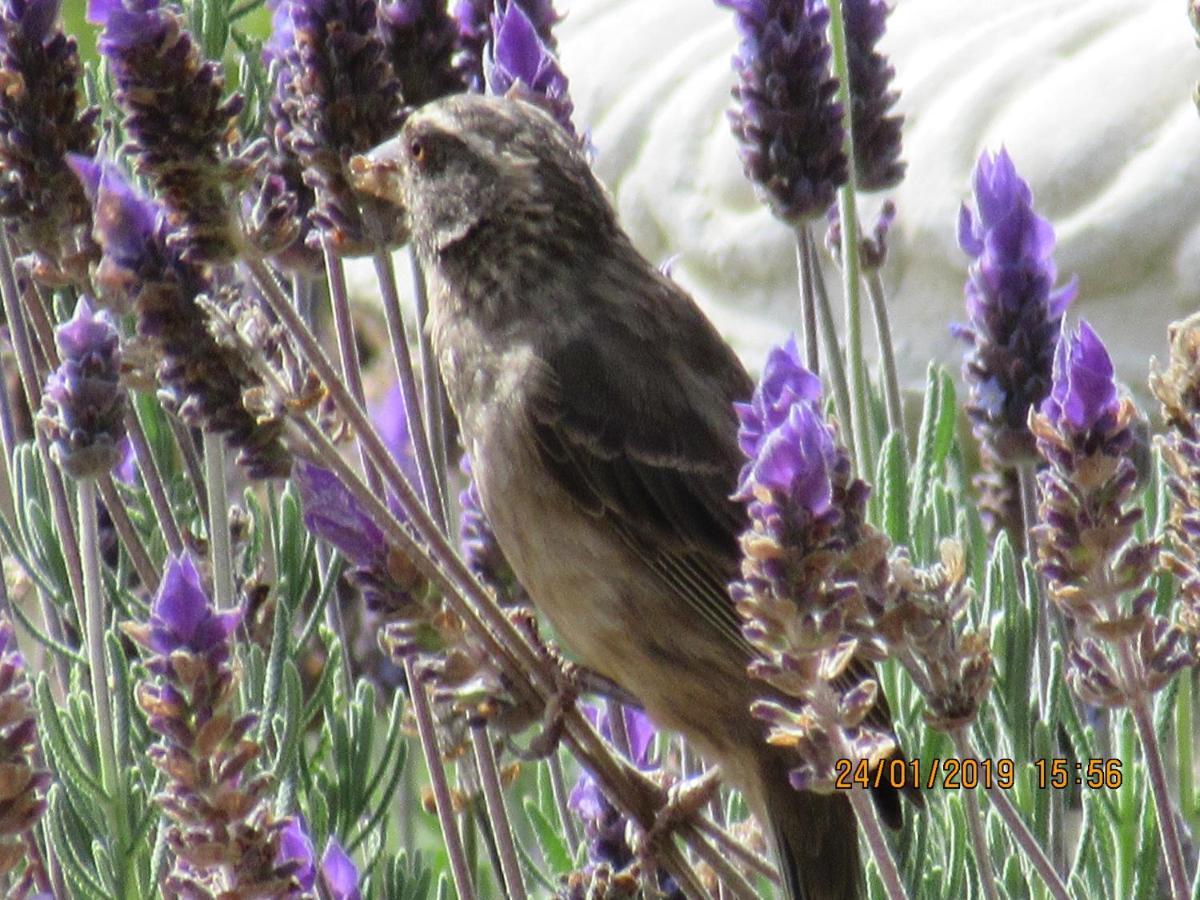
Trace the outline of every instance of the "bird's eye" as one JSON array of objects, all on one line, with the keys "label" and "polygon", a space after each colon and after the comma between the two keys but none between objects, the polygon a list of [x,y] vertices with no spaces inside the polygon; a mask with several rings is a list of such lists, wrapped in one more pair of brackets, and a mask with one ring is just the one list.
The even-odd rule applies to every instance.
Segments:
[{"label": "bird's eye", "polygon": [[428,162],[428,150],[425,142],[420,139],[413,139],[410,143],[409,149],[410,157],[415,164],[422,167]]}]

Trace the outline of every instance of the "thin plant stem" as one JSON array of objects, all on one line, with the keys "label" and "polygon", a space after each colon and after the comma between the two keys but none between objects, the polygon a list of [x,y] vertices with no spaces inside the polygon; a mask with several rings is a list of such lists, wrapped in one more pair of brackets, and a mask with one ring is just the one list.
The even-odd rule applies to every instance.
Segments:
[{"label": "thin plant stem", "polygon": [[1193,716],[1194,696],[1194,680],[1197,674],[1197,669],[1183,671],[1179,676],[1181,680],[1176,698],[1175,721],[1176,754],[1181,810],[1186,820],[1194,827],[1200,809],[1196,804],[1194,770],[1194,720]]},{"label": "thin plant stem", "polygon": [[[96,732],[100,755],[101,779],[113,817],[116,835],[116,852],[112,855],[115,861],[123,861],[129,841],[126,798],[115,747],[112,705],[112,692],[109,684],[107,658],[105,648],[105,622],[106,614],[100,567],[96,493],[93,479],[85,478],[77,481],[80,537],[83,555],[84,602],[86,613],[86,639],[92,695],[96,714]],[[118,862],[115,867],[122,896],[125,891],[125,867],[123,862]]]},{"label": "thin plant stem", "polygon": [[[0,229],[0,295],[28,408],[35,416],[41,401],[41,386],[37,379],[26,321],[21,311],[13,268],[7,233]],[[79,621],[83,621],[81,602],[83,591],[83,580],[78,546],[67,497],[61,474],[51,457],[48,440],[42,430],[35,427],[35,441],[50,496],[52,512],[67,570],[68,578]],[[46,630],[50,637],[61,645],[66,643],[59,612],[46,592],[38,591],[39,602]],[[60,685],[65,689],[70,682],[66,661],[56,655],[55,665]]]},{"label": "thin plant stem", "polygon": [[159,575],[118,494],[110,476],[106,475],[98,480],[98,489],[119,538],[127,553],[140,580],[151,593],[156,592],[159,584]]},{"label": "thin plant stem", "polygon": [[149,446],[145,432],[135,411],[131,405],[126,415],[126,426],[136,460],[149,496],[168,551],[173,556],[179,556],[183,551],[182,538],[157,465]]},{"label": "thin plant stem", "polygon": [[191,429],[173,415],[167,414],[166,419],[178,446],[186,475],[201,518],[207,522],[208,516],[207,489],[203,472],[203,466],[196,448]]},{"label": "thin plant stem", "polygon": [[485,722],[472,723],[470,728],[472,745],[488,816],[496,842],[502,872],[510,900],[527,900],[523,877],[503,795],[495,753]]},{"label": "thin plant stem", "polygon": [[838,208],[841,225],[841,267],[846,308],[846,351],[851,384],[851,398],[858,472],[868,477],[873,474],[868,469],[873,458],[870,427],[868,386],[864,356],[860,294],[860,263],[859,254],[860,232],[856,202],[856,177],[852,118],[848,113],[852,109],[851,80],[842,0],[830,0],[830,35],[833,70],[838,82],[838,98],[844,112],[845,145],[847,158],[847,181],[838,189]]},{"label": "thin plant stem", "polygon": [[884,287],[878,269],[872,268],[865,271],[865,281],[867,292],[872,308],[880,354],[880,365],[886,411],[890,431],[898,437],[904,460],[908,460],[907,434],[904,420],[903,407],[889,315]]},{"label": "thin plant stem", "polygon": [[[1185,861],[1176,818],[1148,695],[1144,690],[1138,690],[1130,699],[1130,709],[1142,748],[1146,769],[1159,827],[1159,835],[1174,900],[1188,900],[1189,887]],[[1132,645],[1132,638],[1121,642],[1120,655],[1127,685],[1139,685],[1144,681],[1139,663]]]},{"label": "thin plant stem", "polygon": [[809,226],[803,225],[798,228],[798,240],[802,246],[800,251],[807,257],[807,271],[810,275],[818,314],[821,336],[825,346],[829,377],[832,390],[835,408],[845,445],[849,448],[854,448],[856,426],[853,420],[849,389],[841,349],[838,342],[837,331],[828,294],[820,267],[816,245]]},{"label": "thin plant stem", "polygon": [[[1050,895],[1057,900],[1071,900],[1067,887],[1037,839],[1029,829],[1003,788],[993,786],[985,789],[989,800],[1007,826],[1009,833],[1040,877]],[[962,728],[954,730],[950,735],[960,759],[977,758],[965,732]]]},{"label": "thin plant stem", "polygon": [[988,848],[981,815],[979,808],[977,795],[973,789],[969,796],[962,799],[975,855],[975,864],[985,897],[989,900],[999,900],[999,893],[996,885],[992,862]]},{"label": "thin plant stem", "polygon": [[15,502],[13,493],[11,467],[13,463],[16,440],[15,426],[13,422],[10,396],[6,377],[0,383],[0,446],[4,455],[3,465],[0,465],[0,514],[10,521],[15,521]]},{"label": "thin plant stem", "polygon": [[637,760],[634,760],[624,714],[624,707],[617,701],[609,699],[606,703],[606,709],[609,727],[614,747],[625,757],[636,764]]},{"label": "thin plant stem", "polygon": [[[815,375],[820,375],[820,359],[818,347],[817,305],[814,289],[814,281],[809,256],[805,249],[804,242],[798,234],[795,247],[798,273],[798,283],[800,296],[805,354],[805,366]],[[806,224],[798,227],[806,230],[810,227]]]},{"label": "thin plant stem", "polygon": [[[1039,691],[1042,710],[1048,709],[1050,684],[1050,612],[1046,604],[1042,602],[1040,586],[1036,578],[1028,578],[1025,586],[1028,600],[1037,623],[1035,635],[1035,657],[1037,661],[1040,686]],[[1022,462],[1017,465],[1017,469],[1026,556],[1032,563],[1035,559],[1036,545],[1033,529],[1037,526],[1036,495],[1036,464],[1032,462]]]},{"label": "thin plant stem", "polygon": [[394,365],[404,404],[409,431],[412,440],[421,495],[439,527],[446,532],[448,519],[443,486],[439,478],[431,448],[433,428],[441,428],[441,422],[434,422],[423,412],[417,392],[416,381],[398,294],[396,287],[396,277],[392,257],[386,249],[377,248],[372,256],[382,298]]},{"label": "thin plant stem", "polygon": [[218,433],[205,430],[202,434],[209,515],[208,521],[210,558],[213,574],[214,602],[218,610],[232,609],[235,604],[232,552],[229,527],[228,500],[225,473],[224,438]]},{"label": "thin plant stem", "polygon": [[548,757],[546,764],[548,769],[552,793],[561,828],[572,853],[578,848],[580,838],[574,817],[569,810],[568,797],[561,761],[556,751]]},{"label": "thin plant stem", "polygon": [[719,851],[737,857],[747,868],[777,884],[780,882],[779,874],[771,863],[751,850],[715,823],[700,819],[695,826],[699,832],[712,839]]},{"label": "thin plant stem", "polygon": [[[512,678],[513,691],[527,700],[545,705],[558,689],[559,676],[497,605],[490,593],[475,579],[445,535],[436,526],[361,408],[341,383],[317,341],[297,315],[260,261],[248,264],[266,302],[290,333],[371,456],[394,485],[396,498],[416,535],[400,524],[381,500],[364,487],[318,428],[302,414],[293,413],[292,421],[315,447],[325,446],[321,456],[401,551],[409,553],[418,571],[442,589],[449,604]],[[638,771],[614,758],[601,737],[577,709],[568,709],[564,716],[564,741],[607,789],[621,810],[647,828],[652,824],[662,791]],[[665,848],[661,860],[685,891],[696,897],[709,896],[677,847]]]},{"label": "thin plant stem", "polygon": [[867,844],[876,863],[887,895],[892,900],[907,900],[908,895],[887,843],[873,802],[867,789],[854,787],[847,792]]},{"label": "thin plant stem", "polygon": [[[351,395],[359,405],[365,405],[365,393],[362,380],[361,368],[350,309],[344,268],[341,260],[335,253],[327,238],[322,236],[322,244],[331,305],[341,368],[341,374]],[[378,494],[382,495],[383,487],[378,471],[370,463],[360,444],[360,458],[368,485]],[[273,285],[277,286],[273,276],[269,276]]]},{"label": "thin plant stem", "polygon": [[406,656],[403,665],[423,753],[429,773],[435,807],[457,894],[459,900],[474,900],[475,894],[468,864],[454,812],[452,799],[436,738],[435,726],[427,692],[416,670],[415,659]]},{"label": "thin plant stem", "polygon": [[416,315],[418,346],[418,360],[422,375],[422,390],[425,419],[427,423],[434,475],[444,503],[449,503],[448,485],[449,457],[446,441],[446,429],[447,401],[444,385],[435,358],[428,327],[428,304],[427,287],[424,272],[415,254],[409,252],[414,288],[414,306]]}]

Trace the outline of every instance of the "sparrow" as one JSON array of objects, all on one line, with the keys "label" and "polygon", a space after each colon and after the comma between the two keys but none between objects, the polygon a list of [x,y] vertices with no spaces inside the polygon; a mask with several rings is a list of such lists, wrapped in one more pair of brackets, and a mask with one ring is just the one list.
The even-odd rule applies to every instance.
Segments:
[{"label": "sparrow", "polygon": [[[736,355],[689,295],[635,249],[577,141],[537,106],[514,98],[456,95],[414,110],[397,136],[350,164],[357,188],[398,206],[427,282],[429,309],[426,324],[486,514],[516,577],[566,648],[583,664],[635,697],[656,725],[680,733],[742,793],[774,839],[787,900],[853,900],[865,894],[855,818],[846,796],[798,792],[789,785],[790,751],[766,744],[764,725],[750,715],[751,703],[771,690],[746,672],[753,655],[727,587],[739,572],[738,535],[748,527],[743,508],[731,498],[741,464],[734,402],[748,400],[754,384]],[[875,795],[884,820],[899,824],[899,798],[885,787]]]}]

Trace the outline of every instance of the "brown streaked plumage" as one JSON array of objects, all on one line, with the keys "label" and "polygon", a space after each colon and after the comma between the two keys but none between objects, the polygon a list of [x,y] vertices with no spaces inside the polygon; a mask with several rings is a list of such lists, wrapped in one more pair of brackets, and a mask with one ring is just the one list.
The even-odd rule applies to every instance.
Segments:
[{"label": "brown streaked plumage", "polygon": [[[767,746],[748,705],[768,689],[745,672],[751,654],[726,588],[739,569],[737,536],[746,526],[741,508],[730,499],[741,462],[733,403],[749,397],[753,384],[735,355],[688,295],[634,250],[580,150],[549,116],[521,101],[458,95],[414,112],[399,136],[356,163],[359,187],[397,202],[407,211],[412,241],[428,280],[432,339],[488,517],[515,573],[569,650],[583,662],[637,697],[657,724],[683,733],[745,796],[776,837],[788,900],[852,900],[863,893],[855,821],[846,798],[795,792],[787,782],[787,751]],[[899,808],[894,794],[880,797],[885,818],[898,822]]]}]

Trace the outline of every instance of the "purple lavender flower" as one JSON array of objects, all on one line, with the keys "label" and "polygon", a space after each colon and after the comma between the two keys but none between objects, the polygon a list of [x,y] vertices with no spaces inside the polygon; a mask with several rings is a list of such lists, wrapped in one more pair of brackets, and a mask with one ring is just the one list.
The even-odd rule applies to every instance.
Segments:
[{"label": "purple lavender flower", "polygon": [[[484,66],[485,48],[493,39],[493,14],[503,14],[509,4],[508,0],[457,0],[453,8],[453,15],[458,27],[457,51],[455,55],[455,63],[465,84],[471,91],[482,92],[484,88]],[[514,0],[515,4],[521,6],[537,33],[542,44],[552,53],[558,51],[553,29],[560,19],[554,8],[552,0]]]},{"label": "purple lavender flower", "polygon": [[[25,661],[17,646],[13,626],[7,618],[0,617],[0,758],[0,812],[0,877],[12,878],[17,884],[14,896],[24,896],[23,888],[34,876],[34,860],[24,843],[47,808],[46,791],[51,781],[50,773],[36,767],[35,761],[38,757],[36,719],[33,703],[33,690],[26,673]],[[19,870],[23,861],[27,864],[23,873]]]},{"label": "purple lavender flower", "polygon": [[[848,454],[821,413],[819,384],[801,362],[795,339],[772,350],[750,403],[738,406],[740,446],[747,457],[735,497],[746,503],[750,524],[741,538],[741,577],[729,586],[743,623],[743,634],[760,655],[750,670],[781,693],[752,705],[754,714],[768,723],[774,738],[796,748],[798,766],[791,774],[793,786],[806,790],[830,786],[835,758],[848,755],[877,764],[896,750],[886,717],[874,709],[877,687],[867,663],[883,655],[871,617],[884,609],[889,588],[888,542],[864,521],[868,486],[852,476]],[[899,804],[891,803],[881,810],[889,822],[898,823]]]},{"label": "purple lavender flower", "polygon": [[875,48],[884,34],[890,9],[886,0],[845,0],[843,7],[851,90],[851,117],[857,186],[868,192],[895,186],[903,177],[906,166],[900,159],[903,116],[888,115],[899,95],[889,87],[896,71]]},{"label": "purple lavender flower", "polygon": [[344,256],[369,252],[377,243],[397,243],[401,233],[369,234],[359,206],[376,202],[356,196],[345,177],[345,164],[352,155],[368,150],[395,134],[403,120],[399,84],[386,57],[384,42],[379,33],[376,0],[285,0],[292,31],[292,43],[282,47],[286,34],[278,35],[275,52],[282,52],[283,69],[290,79],[281,108],[290,125],[285,140],[304,168],[304,181],[315,190],[316,203],[311,220],[327,237],[333,249]]},{"label": "purple lavender flower", "polygon": [[1075,281],[1056,289],[1057,271],[1053,260],[1054,234],[1051,225],[1033,211],[1031,190],[1017,173],[1009,155],[1002,149],[997,155],[982,154],[974,172],[975,214],[964,203],[959,216],[959,244],[973,258],[965,290],[969,324],[954,329],[971,347],[964,360],[963,375],[971,390],[967,408],[977,438],[999,462],[1010,465],[1032,458],[1035,449],[1028,427],[1029,410],[1038,406],[1049,392],[1053,360],[1064,312],[1075,294]]},{"label": "purple lavender flower", "polygon": [[147,176],[163,196],[173,225],[170,237],[185,259],[226,263],[238,255],[237,232],[225,188],[246,175],[246,164],[234,158],[237,136],[236,121],[244,102],[238,93],[223,102],[224,80],[219,63],[205,60],[199,47],[183,25],[182,15],[154,0],[88,0],[88,20],[104,29],[99,42],[100,53],[107,58],[116,83],[115,100],[125,113],[124,128],[131,138],[127,148],[133,153],[139,174]]},{"label": "purple lavender flower", "polygon": [[1051,392],[1043,402],[1041,409],[1059,431],[1067,429],[1085,433],[1114,421],[1119,410],[1119,400],[1112,362],[1104,345],[1090,326],[1081,320],[1077,333],[1062,333],[1055,354]]},{"label": "purple lavender flower", "polygon": [[317,874],[314,848],[302,817],[297,816],[289,819],[280,832],[276,860],[277,865],[280,869],[289,868],[300,890],[310,892],[315,888]]},{"label": "purple lavender flower", "polygon": [[454,66],[453,59],[458,37],[458,28],[454,19],[447,11],[444,0],[393,0],[379,7],[379,29],[386,49],[387,57],[397,77],[402,101],[407,107],[418,107],[438,98],[464,90],[465,86],[462,76]]},{"label": "purple lavender flower", "polygon": [[487,50],[484,63],[485,81],[488,93],[500,96],[511,94],[542,107],[570,134],[576,135],[571,119],[574,107],[569,95],[567,79],[551,49],[541,40],[533,22],[521,6],[514,2],[509,4],[491,21],[494,37]]},{"label": "purple lavender flower", "polygon": [[404,558],[390,550],[382,530],[362,508],[354,496],[333,473],[311,463],[297,462],[292,476],[301,499],[306,527],[315,535],[336,547],[354,567],[347,576],[360,590],[369,609],[389,616],[413,610],[417,595],[425,593],[426,583]]},{"label": "purple lavender flower", "polygon": [[6,219],[19,246],[36,254],[35,273],[44,280],[86,282],[86,267],[95,250],[89,235],[90,208],[80,186],[66,166],[66,153],[94,153],[97,109],[80,110],[79,84],[81,68],[75,39],[67,37],[58,23],[60,0],[5,0],[0,6],[0,150],[0,218]]},{"label": "purple lavender flower", "polygon": [[107,312],[94,313],[87,297],[80,297],[72,319],[56,328],[55,338],[61,362],[59,368],[50,374],[43,395],[43,407],[40,419],[50,439],[55,459],[71,477],[83,479],[108,474],[121,460],[121,442],[125,435],[125,394],[120,385],[120,336]]},{"label": "purple lavender flower", "polygon": [[746,175],[777,217],[792,225],[825,212],[833,201],[837,188],[847,180],[848,163],[844,151],[843,109],[836,101],[837,81],[830,75],[830,47],[826,34],[830,14],[821,0],[717,0],[718,4],[734,10],[736,24],[742,40],[733,62],[738,81],[732,91],[736,106],[729,114]]},{"label": "purple lavender flower", "polygon": [[283,425],[277,420],[260,420],[243,404],[243,390],[261,385],[259,377],[237,351],[217,342],[208,329],[208,318],[196,300],[202,294],[212,295],[217,289],[207,269],[186,260],[168,238],[171,226],[163,209],[134,190],[113,165],[73,156],[68,160],[95,205],[95,236],[104,253],[94,279],[106,304],[122,310],[133,307],[137,315],[137,333],[148,340],[160,356],[157,371],[161,397],[187,424],[226,434],[230,443],[241,450],[237,461],[255,478],[283,477],[290,469],[290,459],[278,439]]},{"label": "purple lavender flower", "polygon": [[259,719],[253,713],[237,714],[237,670],[232,659],[232,638],[245,610],[216,611],[201,583],[200,574],[187,555],[169,559],[148,623],[124,623],[124,632],[148,652],[147,668],[152,675],[137,684],[136,700],[147,717],[147,726],[161,738],[148,751],[149,761],[165,775],[165,787],[155,798],[169,821],[164,836],[176,862],[164,885],[172,896],[210,896],[217,876],[239,896],[297,897],[296,867],[290,859],[280,861],[280,840],[289,820],[276,817],[272,809],[272,778],[251,768],[263,750],[250,734]]},{"label": "purple lavender flower", "polygon": [[335,838],[331,836],[323,853],[320,866],[320,875],[321,883],[331,900],[361,900],[361,893],[359,885],[359,873],[356,866]]},{"label": "purple lavender flower", "polygon": [[[635,855],[627,837],[628,820],[607,798],[592,775],[585,771],[574,786],[568,800],[568,807],[583,821],[591,870],[601,866],[618,873],[634,862]],[[635,709],[622,709],[630,747],[630,762],[644,772],[654,768],[650,755],[657,729],[645,714]],[[612,740],[612,729],[608,713],[586,705],[581,711],[606,739]],[[669,876],[660,872],[659,878],[660,890],[671,900],[680,900],[684,895]],[[581,874],[586,879],[587,872]]]},{"label": "purple lavender flower", "polygon": [[[1193,661],[1191,640],[1180,627],[1153,613],[1156,590],[1149,580],[1160,560],[1158,543],[1138,541],[1134,532],[1144,513],[1136,501],[1138,476],[1131,454],[1135,410],[1130,399],[1118,395],[1111,360],[1102,342],[1084,322],[1075,334],[1063,333],[1055,356],[1054,379],[1050,394],[1031,422],[1039,451],[1048,464],[1038,475],[1041,525],[1033,530],[1038,552],[1038,567],[1047,584],[1049,597],[1076,625],[1065,664],[1065,674],[1074,691],[1090,703],[1108,706],[1135,705],[1165,685],[1176,672]],[[1134,673],[1114,647],[1123,643],[1140,658]]]}]

